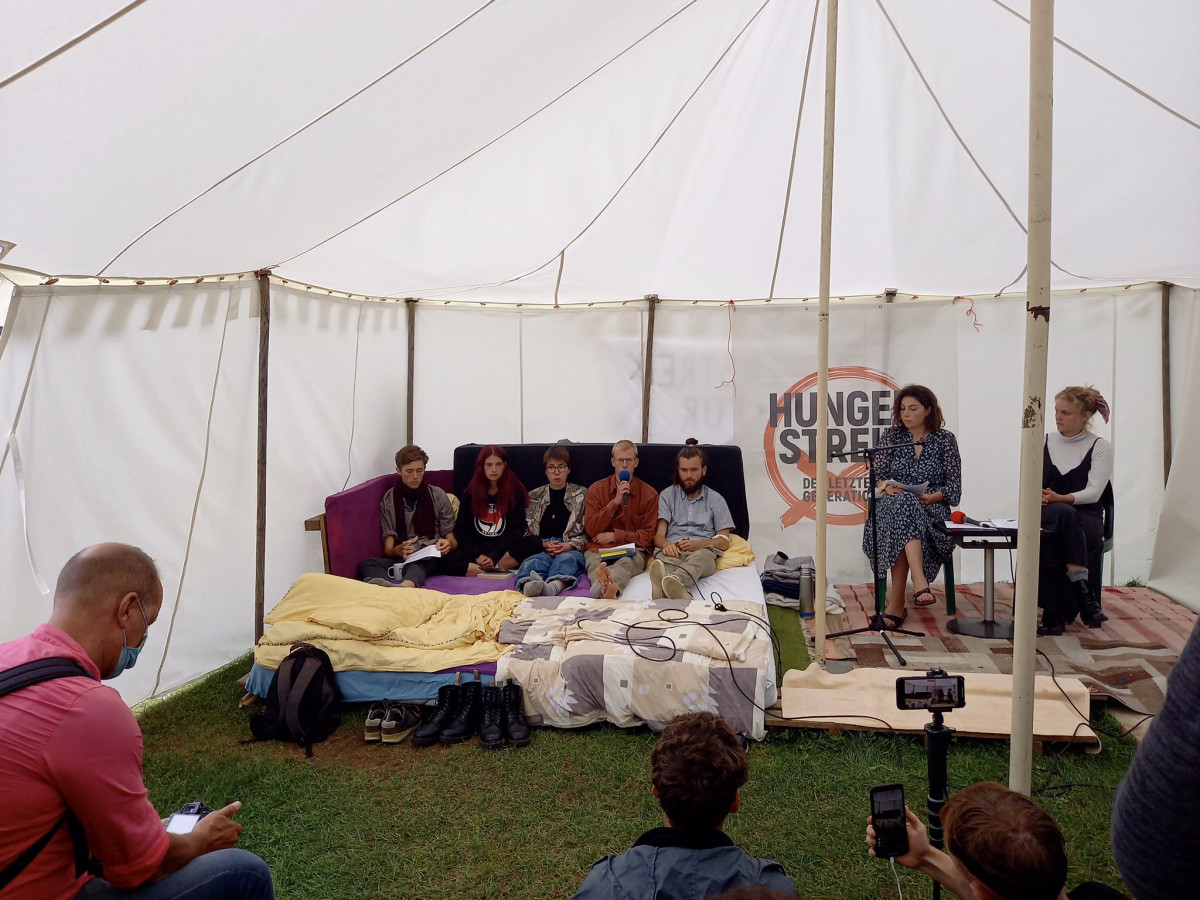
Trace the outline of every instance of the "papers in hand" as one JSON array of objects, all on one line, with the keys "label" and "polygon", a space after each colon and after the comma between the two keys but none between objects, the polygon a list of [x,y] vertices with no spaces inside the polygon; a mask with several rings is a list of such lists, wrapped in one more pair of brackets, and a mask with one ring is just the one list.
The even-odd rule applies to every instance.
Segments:
[{"label": "papers in hand", "polygon": [[403,562],[406,564],[428,558],[440,558],[441,554],[438,550],[436,544],[430,544],[410,554]]},{"label": "papers in hand", "polygon": [[929,485],[927,481],[919,484],[905,484],[891,479],[887,479],[882,481],[877,485],[876,496],[882,496],[886,487],[891,485],[918,496],[926,493]]}]

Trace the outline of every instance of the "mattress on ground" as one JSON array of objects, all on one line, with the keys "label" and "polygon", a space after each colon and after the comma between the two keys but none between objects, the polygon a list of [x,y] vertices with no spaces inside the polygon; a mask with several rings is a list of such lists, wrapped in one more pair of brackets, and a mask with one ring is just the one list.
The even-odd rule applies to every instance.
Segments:
[{"label": "mattress on ground", "polygon": [[778,697],[766,605],[757,571],[752,566],[724,570],[700,581],[697,600],[652,600],[648,573],[634,577],[618,600],[598,600],[571,594],[524,599],[500,629],[499,641],[516,646],[497,661],[497,680],[512,679],[524,686],[525,711],[532,724],[579,728],[602,720],[624,727],[645,724],[660,731],[673,717],[688,711],[711,711],[723,717],[735,730],[760,740],[765,734],[764,712]]},{"label": "mattress on ground", "polygon": [[270,626],[255,647],[255,663],[263,669],[275,669],[297,641],[309,642],[327,652],[336,671],[353,671],[430,673],[494,663],[507,648],[498,641],[499,627],[523,597],[513,591],[496,590],[476,595],[453,595],[433,590],[383,587],[325,574],[301,575],[281,601],[263,620]]},{"label": "mattress on ground", "polygon": [[[462,667],[434,673],[408,672],[336,671],[335,678],[344,703],[362,703],[386,700],[404,703],[424,703],[435,699],[440,687],[453,684],[461,677],[463,681],[473,679],[477,670],[482,681],[488,684],[495,674],[496,662],[489,662],[467,667]],[[252,668],[246,683],[246,690],[257,696],[266,697],[275,671],[255,664]]]}]

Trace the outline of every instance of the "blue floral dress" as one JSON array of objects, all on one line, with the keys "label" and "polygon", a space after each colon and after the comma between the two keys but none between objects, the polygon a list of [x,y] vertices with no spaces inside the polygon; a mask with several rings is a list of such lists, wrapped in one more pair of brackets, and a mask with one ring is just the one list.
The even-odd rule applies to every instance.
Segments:
[{"label": "blue floral dress", "polygon": [[[955,436],[947,430],[939,429],[927,435],[919,459],[911,446],[877,454],[875,467],[876,485],[888,478],[904,484],[929,483],[925,493],[943,492],[945,500],[926,506],[912,493],[879,496],[875,502],[879,547],[876,577],[882,577],[896,563],[906,544],[913,539],[921,540],[923,568],[926,579],[932,582],[944,562],[951,557],[954,543],[950,537],[935,529],[934,523],[950,519],[950,508],[958,504],[961,497],[961,461]],[[902,427],[890,427],[882,436],[881,444],[910,443],[909,433]],[[869,561],[872,557],[872,525],[869,518],[864,529],[862,547]]]}]

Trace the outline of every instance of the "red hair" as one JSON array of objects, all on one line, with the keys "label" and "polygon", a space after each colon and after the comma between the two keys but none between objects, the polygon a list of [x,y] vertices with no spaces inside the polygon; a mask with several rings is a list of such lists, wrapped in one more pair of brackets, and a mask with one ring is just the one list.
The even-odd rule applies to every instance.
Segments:
[{"label": "red hair", "polygon": [[498,509],[502,512],[506,512],[519,501],[522,508],[528,505],[528,493],[526,489],[511,469],[507,453],[499,445],[487,445],[482,447],[477,457],[474,473],[465,490],[471,501],[472,507],[476,514],[487,508],[489,483],[484,471],[484,462],[493,455],[504,461],[505,467],[498,484],[495,502]]}]

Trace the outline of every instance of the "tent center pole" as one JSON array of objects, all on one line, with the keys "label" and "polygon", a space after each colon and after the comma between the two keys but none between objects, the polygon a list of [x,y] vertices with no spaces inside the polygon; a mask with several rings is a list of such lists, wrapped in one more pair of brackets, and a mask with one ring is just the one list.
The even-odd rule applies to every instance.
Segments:
[{"label": "tent center pole", "polygon": [[644,365],[644,374],[642,394],[642,412],[641,443],[648,443],[649,437],[650,393],[652,381],[654,333],[656,309],[659,299],[657,294],[649,294],[644,297],[648,306],[648,313],[647,334]]},{"label": "tent center pole", "polygon": [[415,317],[417,298],[406,298],[407,342],[407,390],[406,413],[406,444],[414,444],[414,383],[415,361]]},{"label": "tent center pole", "polygon": [[838,0],[830,0],[827,6],[824,125],[819,286],[817,428],[816,459],[815,586],[814,594],[815,648],[817,664],[823,666],[825,662],[827,568],[828,444],[828,415],[829,329],[835,126]]},{"label": "tent center pole", "polygon": [[1161,348],[1163,440],[1163,478],[1165,486],[1171,468],[1172,448],[1171,397],[1170,336],[1170,298],[1172,283],[1163,281],[1161,285]]},{"label": "tent center pole", "polygon": [[1021,430],[1018,514],[1018,547],[1014,610],[1014,642],[1009,787],[1028,796],[1031,791],[1033,742],[1035,650],[1040,542],[1042,459],[1045,434],[1045,404],[1050,313],[1053,100],[1054,0],[1033,0],[1030,13],[1029,139],[1028,216],[1025,366]]},{"label": "tent center pole", "polygon": [[257,460],[256,560],[255,605],[254,633],[256,643],[262,637],[265,606],[266,495],[267,483],[267,422],[268,400],[268,368],[270,329],[270,274],[267,269],[256,272],[259,290],[259,322]]}]

